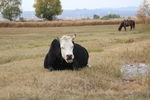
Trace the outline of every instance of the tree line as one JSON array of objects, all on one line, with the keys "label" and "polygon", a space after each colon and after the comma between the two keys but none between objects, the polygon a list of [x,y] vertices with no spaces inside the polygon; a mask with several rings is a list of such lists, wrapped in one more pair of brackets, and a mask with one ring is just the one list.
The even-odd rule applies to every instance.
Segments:
[{"label": "tree line", "polygon": [[[35,4],[33,6],[35,9],[35,13],[36,13],[35,15],[39,18],[41,18],[46,20],[50,20],[50,21],[54,19],[55,19],[56,16],[61,14],[63,12],[60,0],[35,0]],[[0,0],[0,13],[2,14],[3,18],[5,18],[11,21],[12,21],[16,19],[21,16],[22,11],[21,7],[22,3],[22,0]],[[144,21],[148,18],[150,18],[150,5],[148,1],[149,0],[143,0],[143,2],[140,7],[136,14],[137,18],[138,18]],[[120,16],[115,14],[110,14],[105,16],[104,16],[100,19],[120,18]],[[99,15],[95,14],[94,16],[93,14],[93,19],[99,19],[100,17]]]},{"label": "tree line", "polygon": [[107,20],[108,19],[121,18],[120,15],[114,14],[109,14],[102,17],[98,16],[100,15],[94,14],[93,17],[93,19],[106,19]]},{"label": "tree line", "polygon": [[[35,9],[36,15],[38,18],[42,18],[46,20],[52,20],[56,17],[55,16],[59,15],[63,12],[60,0],[35,0],[35,4],[33,6]],[[11,21],[17,19],[19,16],[20,18],[20,16],[22,12],[21,6],[22,4],[22,0],[0,0],[0,11],[3,17],[4,18],[5,18]]]}]

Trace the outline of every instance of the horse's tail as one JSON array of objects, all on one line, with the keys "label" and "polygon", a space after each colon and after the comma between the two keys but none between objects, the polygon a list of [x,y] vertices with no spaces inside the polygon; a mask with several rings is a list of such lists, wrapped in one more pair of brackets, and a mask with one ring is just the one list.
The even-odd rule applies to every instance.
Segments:
[{"label": "horse's tail", "polygon": [[122,31],[121,30],[123,26],[123,22],[122,22],[119,27],[118,30],[118,31]]}]

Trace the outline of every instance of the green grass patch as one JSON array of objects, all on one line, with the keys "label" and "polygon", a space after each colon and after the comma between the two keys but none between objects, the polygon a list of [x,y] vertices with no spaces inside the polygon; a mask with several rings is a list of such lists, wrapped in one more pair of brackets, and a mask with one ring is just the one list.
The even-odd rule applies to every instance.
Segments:
[{"label": "green grass patch", "polygon": [[136,41],[132,38],[128,38],[126,39],[115,39],[116,43],[132,43]]},{"label": "green grass patch", "polygon": [[43,55],[45,54],[34,54],[36,55],[32,54],[34,55],[17,55],[4,57],[0,57],[0,64],[4,64],[9,63],[14,61],[18,61],[28,59],[35,59],[41,57],[45,56]]},{"label": "green grass patch", "polygon": [[102,52],[105,51],[101,48],[88,48],[88,51],[91,52]]},{"label": "green grass patch", "polygon": [[134,39],[133,38],[129,38],[123,41],[125,43],[133,43],[134,41]]}]

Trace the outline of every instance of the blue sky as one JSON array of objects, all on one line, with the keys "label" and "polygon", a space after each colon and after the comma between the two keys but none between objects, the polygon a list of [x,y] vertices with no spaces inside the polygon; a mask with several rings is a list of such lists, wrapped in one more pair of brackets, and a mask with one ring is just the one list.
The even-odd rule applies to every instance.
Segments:
[{"label": "blue sky", "polygon": [[[113,8],[128,7],[139,7],[139,5],[144,1],[142,0],[60,0],[62,5],[62,8],[65,9],[82,9],[86,8],[87,9],[102,8]],[[34,0],[23,0],[22,5],[23,12],[24,11],[34,11],[33,4],[34,4]]]}]

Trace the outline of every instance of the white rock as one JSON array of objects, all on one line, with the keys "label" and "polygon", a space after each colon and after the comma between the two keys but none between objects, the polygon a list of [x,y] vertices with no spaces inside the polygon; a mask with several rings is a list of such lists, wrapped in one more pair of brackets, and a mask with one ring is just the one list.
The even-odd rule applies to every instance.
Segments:
[{"label": "white rock", "polygon": [[139,76],[146,76],[148,73],[148,65],[143,63],[138,63],[140,64],[129,65],[131,64],[126,64],[121,67],[121,70],[120,68],[123,78],[127,79],[131,79],[136,77]]}]

